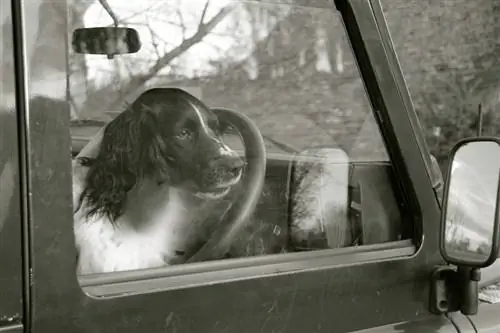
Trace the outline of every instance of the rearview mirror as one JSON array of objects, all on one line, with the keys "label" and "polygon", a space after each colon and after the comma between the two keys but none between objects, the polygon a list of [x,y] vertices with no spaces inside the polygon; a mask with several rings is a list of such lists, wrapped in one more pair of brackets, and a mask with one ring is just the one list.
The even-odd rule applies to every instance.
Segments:
[{"label": "rearview mirror", "polygon": [[479,137],[466,139],[457,143],[451,153],[443,200],[443,207],[441,217],[440,251],[444,259],[451,264],[473,268],[482,268],[491,265],[497,258],[499,250],[499,225],[498,214],[500,163],[500,139]]},{"label": "rearview mirror", "polygon": [[123,27],[95,27],[91,28],[81,28],[73,30],[72,41],[73,50],[77,53],[90,54],[105,54],[112,57],[113,55],[135,53],[140,50],[141,44],[138,32],[135,29]]}]

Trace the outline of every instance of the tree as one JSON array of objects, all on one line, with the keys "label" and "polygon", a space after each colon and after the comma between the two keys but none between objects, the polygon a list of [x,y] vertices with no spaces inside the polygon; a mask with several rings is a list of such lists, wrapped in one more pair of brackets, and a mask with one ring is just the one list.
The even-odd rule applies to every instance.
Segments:
[{"label": "tree", "polygon": [[438,1],[426,0],[420,1],[382,0],[394,43],[418,114],[425,131],[427,141],[442,167],[444,172],[447,162],[447,157],[450,147],[459,139],[476,134],[478,105],[482,105],[487,114],[484,126],[485,134],[499,134],[495,124],[498,117],[494,111],[498,104],[498,94],[500,86],[500,66],[498,62],[500,54],[500,39],[499,2],[492,0],[482,0],[474,1],[458,0]]},{"label": "tree", "polygon": [[[144,58],[139,57],[126,63],[119,58],[114,61],[117,67],[122,67],[126,70],[115,70],[116,81],[110,80],[98,86],[94,84],[79,111],[83,115],[91,115],[93,110],[103,110],[112,111],[121,109],[125,99],[138,95],[150,81],[162,75],[166,75],[171,80],[175,79],[175,70],[168,70],[176,67],[174,62],[188,50],[203,40],[233,9],[232,5],[224,6],[209,18],[207,14],[211,1],[206,1],[204,7],[200,12],[199,22],[195,31],[189,35],[184,24],[184,14],[179,10],[180,2],[172,8],[158,8],[157,5],[136,14],[142,16],[138,23],[143,25],[146,23],[151,41],[150,48]],[[182,28],[183,32],[182,40],[176,45],[170,45],[168,41],[163,40],[161,35],[148,20],[159,20],[172,23]],[[133,21],[134,15],[121,21],[124,26],[136,26],[137,22]],[[172,1],[166,2],[157,1],[153,3],[165,6],[172,6]]]},{"label": "tree", "polygon": [[[89,57],[70,53],[70,77],[73,118],[110,120],[102,110],[121,110],[123,100],[134,96],[152,84],[194,83],[204,86],[208,102],[221,105],[245,106],[262,125],[270,117],[294,113],[307,130],[312,127],[326,134],[325,138],[310,141],[319,144],[333,138],[345,147],[352,138],[343,134],[358,132],[369,108],[347,40],[342,33],[341,22],[333,12],[295,7],[262,5],[259,1],[241,3],[246,12],[232,10],[235,6],[216,7],[220,2],[203,2],[195,14],[189,15],[180,8],[186,4],[180,0],[160,1],[151,0],[140,12],[126,13],[124,2],[112,1],[109,5],[123,25],[137,27],[146,38],[144,56],[114,58],[111,72],[102,71],[100,78],[107,77],[106,82],[96,80],[88,70]],[[450,0],[437,2],[430,0],[382,0],[392,37],[418,114],[422,123],[428,143],[444,170],[449,149],[458,139],[475,134],[477,127],[477,110],[480,103],[485,111],[484,134],[497,134],[498,114],[494,111],[497,106],[500,83],[500,19],[500,4],[493,0]],[[34,82],[50,73],[66,73],[65,60],[57,49],[66,32],[69,36],[72,29],[84,25],[89,12],[99,8],[110,25],[111,20],[95,0],[73,0],[66,11],[65,2],[39,0],[27,2],[30,16],[38,15],[44,24],[28,24],[30,38],[36,38],[31,68]],[[233,49],[221,49],[208,72],[191,73],[190,78],[183,74],[187,62],[185,55],[199,44],[210,45],[212,36],[219,36],[221,31],[232,40]],[[289,87],[300,89],[302,96],[295,101],[296,109],[285,108],[279,98],[262,102],[262,107],[273,110],[272,115],[252,108],[251,99],[269,97],[265,89],[282,89],[281,94]],[[12,59],[5,56],[12,52],[10,24],[2,24],[2,78],[4,93],[13,91],[12,67]],[[176,43],[164,39],[155,20],[181,29],[183,38]],[[321,102],[334,104],[334,112],[326,111],[316,104],[328,90],[335,97]],[[243,41],[247,34],[241,22],[251,22],[253,43]],[[218,97],[222,89],[233,90],[235,95],[246,95],[247,101],[241,104],[229,92]],[[1,2],[3,19],[9,10],[7,2]],[[70,13],[68,30],[63,26],[66,13]],[[248,56],[242,57],[249,45],[254,47]],[[330,124],[340,117],[341,127]]]}]

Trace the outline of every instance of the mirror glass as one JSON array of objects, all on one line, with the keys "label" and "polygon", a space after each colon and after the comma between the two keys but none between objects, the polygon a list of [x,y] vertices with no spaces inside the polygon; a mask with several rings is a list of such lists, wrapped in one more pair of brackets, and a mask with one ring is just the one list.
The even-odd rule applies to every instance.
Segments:
[{"label": "mirror glass", "polygon": [[495,141],[471,141],[460,146],[452,157],[452,163],[449,182],[449,188],[446,205],[445,246],[446,255],[451,259],[461,262],[478,263],[484,263],[489,257],[492,249],[500,165],[500,147]]},{"label": "mirror glass", "polygon": [[140,38],[137,31],[131,28],[119,27],[95,27],[93,28],[80,28],[74,30],[72,38],[72,45],[73,49],[76,53],[91,54],[125,54],[138,52],[141,46]]}]

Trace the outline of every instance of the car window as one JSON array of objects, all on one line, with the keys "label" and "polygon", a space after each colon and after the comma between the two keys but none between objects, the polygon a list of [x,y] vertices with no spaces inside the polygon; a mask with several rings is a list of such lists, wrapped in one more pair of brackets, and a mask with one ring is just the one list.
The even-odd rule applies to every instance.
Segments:
[{"label": "car window", "polygon": [[[340,16],[332,4],[303,6],[289,2],[223,1],[218,2],[163,0],[134,1],[109,1],[110,8],[122,25],[137,29],[143,44],[139,52],[110,58],[105,55],[83,55],[70,50],[69,96],[73,153],[73,195],[78,274],[82,275],[188,265],[202,252],[201,260],[214,262],[271,255],[294,256],[297,252],[330,251],[341,248],[362,248],[412,239],[413,224],[406,216],[394,169],[357,68]],[[113,26],[112,18],[98,2],[74,11],[73,27]],[[259,135],[250,130],[254,124],[260,133],[265,150],[260,150]]]}]

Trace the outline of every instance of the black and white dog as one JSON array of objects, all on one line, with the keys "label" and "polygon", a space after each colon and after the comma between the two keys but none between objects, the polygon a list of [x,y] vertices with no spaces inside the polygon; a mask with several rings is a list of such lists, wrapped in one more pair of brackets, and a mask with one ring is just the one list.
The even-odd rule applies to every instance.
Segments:
[{"label": "black and white dog", "polygon": [[181,89],[169,88],[155,88],[145,92],[123,112],[103,128],[89,144],[82,150],[73,163],[74,230],[78,252],[78,274],[86,274],[152,268],[172,264],[186,249],[199,239],[203,229],[202,223],[207,212],[237,184],[242,176],[244,161],[221,140],[218,117],[198,99]]}]

